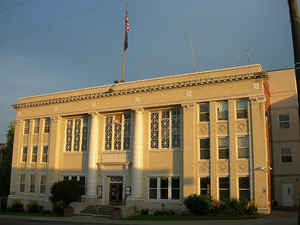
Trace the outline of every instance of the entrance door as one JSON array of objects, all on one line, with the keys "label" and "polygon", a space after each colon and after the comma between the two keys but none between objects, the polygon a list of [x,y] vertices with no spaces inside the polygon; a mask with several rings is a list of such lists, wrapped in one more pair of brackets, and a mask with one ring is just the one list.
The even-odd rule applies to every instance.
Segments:
[{"label": "entrance door", "polygon": [[290,207],[294,206],[293,193],[293,184],[281,184],[281,205],[283,206]]},{"label": "entrance door", "polygon": [[122,183],[110,183],[110,204],[121,204],[122,202],[123,187]]}]

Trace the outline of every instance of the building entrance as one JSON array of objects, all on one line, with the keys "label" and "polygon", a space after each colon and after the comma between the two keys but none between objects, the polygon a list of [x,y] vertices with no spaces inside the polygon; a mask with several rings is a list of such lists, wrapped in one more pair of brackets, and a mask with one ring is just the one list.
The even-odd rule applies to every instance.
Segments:
[{"label": "building entrance", "polygon": [[116,205],[121,204],[122,204],[123,187],[123,184],[121,183],[110,183],[110,192],[109,196],[110,204]]}]

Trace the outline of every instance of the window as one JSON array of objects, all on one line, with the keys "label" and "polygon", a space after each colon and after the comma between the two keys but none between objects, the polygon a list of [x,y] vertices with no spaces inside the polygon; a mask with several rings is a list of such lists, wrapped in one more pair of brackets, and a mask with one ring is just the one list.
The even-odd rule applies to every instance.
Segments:
[{"label": "window", "polygon": [[35,175],[31,175],[30,178],[30,192],[34,193],[35,191]]},{"label": "window", "polygon": [[248,136],[241,136],[243,137],[238,137],[238,157],[239,159],[244,158],[246,158],[246,160],[249,156],[249,140]]},{"label": "window", "polygon": [[201,177],[200,180],[200,195],[210,195],[210,177]]},{"label": "window", "polygon": [[25,174],[21,174],[20,177],[20,192],[25,192]]},{"label": "window", "polygon": [[279,115],[279,118],[280,128],[285,129],[285,128],[289,128],[290,126],[289,119],[289,115]]},{"label": "window", "polygon": [[229,138],[227,137],[219,137],[218,140],[218,145],[219,159],[229,159]]},{"label": "window", "polygon": [[199,114],[200,121],[209,121],[209,103],[200,103],[200,116]]},{"label": "window", "polygon": [[219,101],[221,102],[217,102],[217,110],[218,120],[228,120],[228,106],[227,101]]},{"label": "window", "polygon": [[67,120],[66,135],[66,142],[65,151],[69,152],[74,151],[74,152],[85,151],[87,150],[88,136],[88,118],[86,117],[84,118],[77,118],[69,119]]},{"label": "window", "polygon": [[180,199],[180,181],[179,177],[172,177],[171,180],[172,184],[171,182],[171,199]]},{"label": "window", "polygon": [[281,148],[281,162],[284,163],[288,163],[292,162],[292,152],[290,148]]},{"label": "window", "polygon": [[42,162],[48,162],[48,145],[46,145],[44,146],[43,147]]},{"label": "window", "polygon": [[105,150],[128,150],[130,149],[131,125],[131,116],[130,112],[124,112],[126,113],[121,113],[113,115],[106,116],[105,135]]},{"label": "window", "polygon": [[160,180],[160,199],[168,199],[168,177],[161,177]]},{"label": "window", "polygon": [[244,119],[248,118],[248,101],[245,99],[239,99],[238,101],[237,99],[236,106],[236,115],[237,119],[241,119],[246,118]]},{"label": "window", "polygon": [[36,146],[33,147],[32,156],[32,162],[37,162],[37,161],[38,147]]},{"label": "window", "polygon": [[208,138],[204,138],[206,139],[200,139],[200,159],[210,159],[210,139]]},{"label": "window", "polygon": [[46,118],[45,120],[44,133],[49,133],[50,131],[50,118]]},{"label": "window", "polygon": [[239,177],[239,199],[247,199],[249,202],[250,198],[249,183],[249,177]]},{"label": "window", "polygon": [[226,200],[228,200],[230,195],[229,188],[229,177],[220,177],[219,180],[219,199],[223,201]]},{"label": "window", "polygon": [[39,133],[40,125],[40,119],[35,119],[34,122],[34,134],[38,134]]},{"label": "window", "polygon": [[41,194],[45,194],[46,192],[46,175],[42,175],[41,177],[40,188],[40,192]]},{"label": "window", "polygon": [[30,122],[31,121],[27,119],[26,121],[25,119],[24,133],[25,134],[29,134]]},{"label": "window", "polygon": [[26,146],[23,147],[22,161],[23,162],[27,162],[27,155],[28,147]]},{"label": "window", "polygon": [[174,108],[176,109],[165,110],[153,112],[151,112],[151,124],[150,133],[151,131],[150,137],[151,135],[150,147],[153,149],[166,148],[170,148],[171,145],[173,147],[171,148],[176,148],[180,147],[181,127],[181,112],[179,108]]},{"label": "window", "polygon": [[169,199],[176,200],[180,199],[180,178],[178,177],[150,177],[149,180],[149,199],[156,200],[165,200]]}]

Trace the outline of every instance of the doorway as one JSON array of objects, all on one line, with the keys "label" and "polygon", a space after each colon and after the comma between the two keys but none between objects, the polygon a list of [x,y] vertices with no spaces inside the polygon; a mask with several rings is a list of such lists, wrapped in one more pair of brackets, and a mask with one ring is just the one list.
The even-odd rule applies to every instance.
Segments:
[{"label": "doorway", "polygon": [[123,184],[121,183],[110,183],[110,187],[109,198],[110,204],[114,205],[118,205],[122,204],[123,188]]},{"label": "doorway", "polygon": [[294,206],[293,193],[293,184],[281,184],[281,205],[287,207],[292,207]]}]

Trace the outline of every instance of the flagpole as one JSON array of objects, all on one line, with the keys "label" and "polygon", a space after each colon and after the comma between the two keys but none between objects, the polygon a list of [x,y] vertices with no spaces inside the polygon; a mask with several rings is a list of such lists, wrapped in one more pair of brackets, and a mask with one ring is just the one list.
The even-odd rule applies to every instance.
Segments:
[{"label": "flagpole", "polygon": [[124,82],[125,80],[125,65],[126,51],[123,51],[123,58],[122,73],[122,78],[120,82]]},{"label": "flagpole", "polygon": [[126,7],[125,20],[125,24],[124,41],[123,58],[122,71],[122,75],[120,83],[121,82],[125,82],[125,75],[126,59],[125,61],[126,57],[126,52],[128,43],[126,42],[128,42],[127,38],[128,32],[127,27],[129,30],[128,25],[128,2],[126,2]]}]

